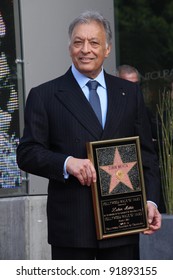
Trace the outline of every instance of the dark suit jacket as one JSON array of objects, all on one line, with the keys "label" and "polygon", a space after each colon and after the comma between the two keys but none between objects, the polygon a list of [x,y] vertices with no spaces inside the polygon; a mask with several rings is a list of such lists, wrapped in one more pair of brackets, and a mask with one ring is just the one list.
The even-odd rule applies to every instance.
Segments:
[{"label": "dark suit jacket", "polygon": [[19,167],[26,172],[49,178],[47,214],[48,213],[48,242],[56,246],[95,247],[99,246],[103,247],[116,246],[124,244],[133,243],[138,241],[138,235],[133,235],[98,241],[96,239],[96,235],[91,192],[91,188],[87,186],[81,186],[77,179],[72,176],[67,180],[64,180],[63,171],[64,160],[70,155],[79,158],[87,158],[86,147],[86,142],[134,136],[140,136],[147,197],[150,200],[158,202],[158,192],[159,181],[158,166],[151,139],[151,133],[142,96],[137,85],[133,83],[123,80],[105,73],[108,97],[108,111],[104,131],[99,123],[91,107],[69,69],[65,75],[51,81],[45,83],[31,90],[27,100],[25,112],[25,126],[24,133],[17,150],[17,159]]}]

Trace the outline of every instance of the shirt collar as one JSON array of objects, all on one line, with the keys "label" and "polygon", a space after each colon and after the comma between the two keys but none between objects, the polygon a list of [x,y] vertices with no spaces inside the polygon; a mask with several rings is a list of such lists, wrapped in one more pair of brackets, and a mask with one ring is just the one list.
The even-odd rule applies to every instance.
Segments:
[{"label": "shirt collar", "polygon": [[[81,73],[75,68],[74,64],[72,64],[72,68],[71,69],[74,76],[74,77],[78,83],[81,88],[85,87],[86,84],[90,79],[86,76]],[[101,72],[99,74],[94,80],[96,80],[102,87],[106,89],[106,85],[105,80],[103,68],[102,68]]]}]

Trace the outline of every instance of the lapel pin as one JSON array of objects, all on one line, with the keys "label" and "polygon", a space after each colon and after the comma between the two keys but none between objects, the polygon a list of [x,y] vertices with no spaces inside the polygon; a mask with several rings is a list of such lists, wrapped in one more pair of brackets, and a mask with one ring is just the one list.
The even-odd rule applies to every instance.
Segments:
[{"label": "lapel pin", "polygon": [[122,92],[122,95],[125,96],[125,94],[126,93]]}]

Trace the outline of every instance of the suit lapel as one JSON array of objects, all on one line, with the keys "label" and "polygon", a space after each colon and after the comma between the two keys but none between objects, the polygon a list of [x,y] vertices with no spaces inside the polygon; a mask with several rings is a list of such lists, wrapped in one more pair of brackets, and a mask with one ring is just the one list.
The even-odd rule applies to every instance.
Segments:
[{"label": "suit lapel", "polygon": [[122,82],[120,86],[119,81],[116,77],[109,75],[105,73],[105,79],[107,87],[108,101],[108,105],[106,121],[104,130],[102,135],[102,139],[108,139],[115,138],[115,135],[118,135],[118,130],[120,122],[124,114],[124,112],[127,107],[126,91],[122,88]]},{"label": "suit lapel", "polygon": [[118,135],[118,129],[125,110],[127,107],[126,92],[122,85],[116,77],[109,75],[105,72],[105,79],[107,87],[108,101],[108,105],[106,121],[104,131],[102,128],[90,105],[72,74],[71,70],[69,69],[66,74],[62,77],[61,84],[56,93],[56,96],[72,114],[91,135],[93,135],[96,141],[98,140],[111,139]]},{"label": "suit lapel", "polygon": [[63,76],[61,85],[58,91],[57,93],[56,91],[56,96],[73,115],[94,137],[95,138],[99,140],[102,134],[103,130],[88,101],[85,97],[77,82],[76,81],[73,76],[70,69],[69,70],[64,76]]}]

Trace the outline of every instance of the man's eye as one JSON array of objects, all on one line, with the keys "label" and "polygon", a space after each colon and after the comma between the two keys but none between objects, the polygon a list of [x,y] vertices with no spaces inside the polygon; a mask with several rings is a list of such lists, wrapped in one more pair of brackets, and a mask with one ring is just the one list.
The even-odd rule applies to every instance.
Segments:
[{"label": "man's eye", "polygon": [[91,44],[93,46],[98,46],[99,45],[98,42],[94,41],[92,41]]},{"label": "man's eye", "polygon": [[75,41],[74,44],[75,46],[79,46],[83,43],[80,41]]}]

